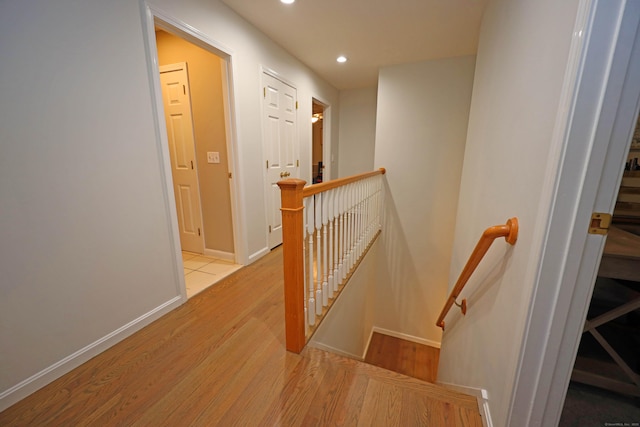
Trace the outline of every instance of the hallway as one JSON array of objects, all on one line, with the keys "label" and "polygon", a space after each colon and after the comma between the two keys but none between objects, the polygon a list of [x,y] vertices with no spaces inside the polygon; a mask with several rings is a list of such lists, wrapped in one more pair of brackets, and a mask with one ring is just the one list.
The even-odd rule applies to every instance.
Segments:
[{"label": "hallway", "polygon": [[363,363],[308,347],[299,355],[285,351],[282,264],[282,249],[278,248],[258,261],[235,272],[140,331],[1,413],[0,426],[115,425],[262,425],[382,425],[482,426],[476,399],[412,378]]}]

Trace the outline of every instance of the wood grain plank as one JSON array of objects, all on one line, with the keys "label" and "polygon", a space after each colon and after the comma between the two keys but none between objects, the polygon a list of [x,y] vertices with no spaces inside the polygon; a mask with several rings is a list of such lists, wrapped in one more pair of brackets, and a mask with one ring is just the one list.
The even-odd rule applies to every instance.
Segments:
[{"label": "wood grain plank", "polygon": [[255,263],[242,269],[191,299],[185,304],[8,409],[0,413],[0,426],[185,425],[263,426],[276,425],[426,425],[462,425],[479,426],[476,399],[405,375],[308,347],[299,355],[285,351],[284,300],[281,250],[276,250]]},{"label": "wood grain plank", "polygon": [[365,360],[367,363],[430,382],[435,382],[437,378],[437,369],[439,357],[439,349],[421,344],[374,332],[369,347]]}]

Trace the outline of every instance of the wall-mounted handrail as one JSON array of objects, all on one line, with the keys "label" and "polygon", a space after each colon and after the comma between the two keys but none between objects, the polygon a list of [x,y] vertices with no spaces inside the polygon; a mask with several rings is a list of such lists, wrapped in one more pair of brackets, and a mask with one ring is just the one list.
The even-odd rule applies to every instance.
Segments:
[{"label": "wall-mounted handrail", "polygon": [[516,244],[518,233],[518,219],[514,217],[506,221],[508,222],[504,225],[498,225],[487,228],[482,235],[468,260],[446,302],[437,320],[436,325],[444,330],[445,324],[444,319],[451,308],[454,304],[461,308],[463,315],[466,314],[467,306],[465,298],[459,305],[456,300],[469,279],[492,244],[494,240],[501,237],[505,237],[506,242],[512,245]]}]

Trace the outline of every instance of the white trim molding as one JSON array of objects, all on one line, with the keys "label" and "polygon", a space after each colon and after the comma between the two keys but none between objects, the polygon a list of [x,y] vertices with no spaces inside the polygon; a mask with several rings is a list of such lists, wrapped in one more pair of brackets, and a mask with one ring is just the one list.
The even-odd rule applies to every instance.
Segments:
[{"label": "white trim molding", "polygon": [[612,212],[616,189],[622,174],[624,148],[628,147],[638,113],[640,98],[640,15],[640,2],[621,0],[582,0],[580,6],[564,91],[569,90],[571,95],[562,97],[568,102],[560,108],[557,124],[562,141],[558,142],[559,152],[556,170],[549,173],[555,180],[549,195],[550,204],[541,260],[537,269],[537,279],[521,349],[518,369],[514,383],[507,425],[545,426],[558,424],[591,297],[605,240],[604,236],[588,235],[587,228],[592,212]]},{"label": "white trim molding", "polygon": [[256,261],[270,252],[270,248],[266,247],[248,256],[248,264],[250,264]]},{"label": "white trim molding", "polygon": [[235,254],[231,252],[228,252],[205,248],[204,251],[204,255],[208,256],[227,261],[235,262]]},{"label": "white trim molding", "polygon": [[439,382],[436,382],[436,384],[448,389],[476,397],[478,404],[478,409],[482,419],[483,427],[493,427],[492,421],[489,408],[489,399],[488,392],[484,389]]},{"label": "white trim molding", "polygon": [[182,296],[177,296],[128,323],[79,350],[6,390],[0,394],[0,412],[4,410],[48,384],[79,366],[166,314],[182,304],[183,300]]},{"label": "white trim molding", "polygon": [[401,339],[408,341],[417,343],[440,349],[442,344],[439,342],[426,339],[394,331],[374,326],[371,333],[376,332],[386,335]]}]

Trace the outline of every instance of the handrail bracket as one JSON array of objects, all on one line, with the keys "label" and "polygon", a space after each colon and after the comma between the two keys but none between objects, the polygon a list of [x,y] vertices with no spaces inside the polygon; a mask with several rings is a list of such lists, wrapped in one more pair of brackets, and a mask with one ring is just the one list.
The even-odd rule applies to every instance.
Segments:
[{"label": "handrail bracket", "polygon": [[459,307],[463,315],[466,315],[467,309],[467,302],[466,298],[461,300],[463,301],[459,304],[456,299],[455,301],[454,299],[454,304],[458,307]]}]

